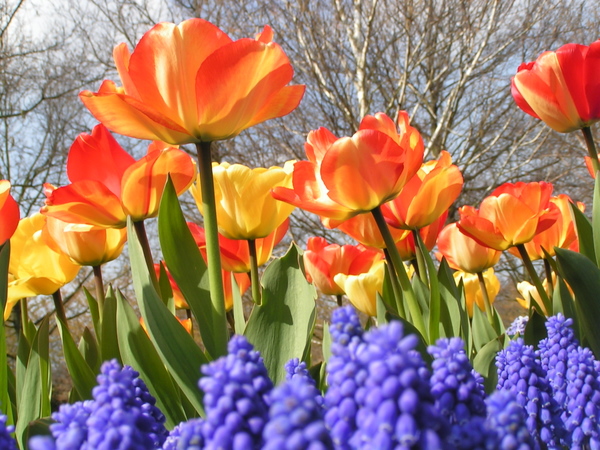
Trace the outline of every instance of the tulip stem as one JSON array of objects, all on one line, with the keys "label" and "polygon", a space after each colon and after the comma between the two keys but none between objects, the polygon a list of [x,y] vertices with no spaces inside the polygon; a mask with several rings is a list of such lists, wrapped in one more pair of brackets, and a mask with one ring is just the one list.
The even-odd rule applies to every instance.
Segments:
[{"label": "tulip stem", "polygon": [[100,267],[102,266],[98,265],[93,267],[94,278],[96,290],[96,294],[100,316],[101,318],[105,299],[103,280],[102,272]]},{"label": "tulip stem", "polygon": [[157,292],[160,292],[158,281],[154,267],[151,249],[150,248],[149,242],[145,228],[144,221],[139,221],[133,222],[134,228],[138,239],[142,248],[144,256],[149,273],[150,278]]},{"label": "tulip stem", "polygon": [[52,296],[55,308],[56,315],[59,320],[63,323],[68,331],[68,324],[60,289],[59,289],[53,293]]},{"label": "tulip stem", "polygon": [[550,298],[552,298],[554,293],[553,271],[549,261],[546,257],[542,260],[544,261],[544,265],[548,287],[548,294]]},{"label": "tulip stem", "polygon": [[[371,211],[380,232],[383,238],[391,260],[388,261],[393,269],[391,272],[395,272],[402,290],[403,297],[406,299],[412,322],[427,342],[427,334],[421,311],[408,276],[403,262],[379,206]],[[397,299],[398,303],[403,299]]]},{"label": "tulip stem", "polygon": [[597,173],[600,169],[600,164],[598,158],[598,154],[596,148],[591,130],[589,126],[587,127],[583,127],[582,130],[586,144],[589,156],[590,156],[594,173]]},{"label": "tulip stem", "polygon": [[215,357],[227,354],[227,346],[228,338],[225,302],[218,235],[218,230],[214,183],[212,169],[211,142],[201,142],[196,144],[202,196],[202,209],[204,221],[210,292],[212,307],[212,317],[215,333],[215,340],[218,346],[218,354],[210,356]]},{"label": "tulip stem", "polygon": [[339,294],[337,296],[336,294],[336,299],[338,307],[341,307],[343,304],[343,296]]},{"label": "tulip stem", "polygon": [[421,246],[419,245],[420,237],[419,231],[415,229],[411,230],[414,243],[416,259],[417,261],[418,273],[420,278],[424,285],[429,286],[427,270],[423,254],[421,250]]},{"label": "tulip stem", "polygon": [[[406,312],[404,308],[402,293],[398,280],[397,276],[394,274],[393,269],[391,264],[386,264],[386,269],[390,278],[391,283],[394,296],[396,301],[396,305],[397,311],[400,317],[406,319]],[[391,256],[386,248],[384,251],[386,261],[391,261]]]},{"label": "tulip stem", "polygon": [[527,271],[535,286],[540,295],[543,304],[546,311],[547,316],[552,316],[552,305],[539,277],[525,248],[524,244],[517,244],[516,247],[522,259]]},{"label": "tulip stem", "polygon": [[[489,322],[492,326],[498,335],[500,335],[500,331],[496,319],[495,321],[494,312],[489,297],[484,277],[482,272],[477,272],[477,276],[478,278],[484,304],[486,315]],[[473,308],[478,307],[474,301]]]},{"label": "tulip stem", "polygon": [[250,272],[252,289],[252,296],[253,302],[257,305],[261,305],[261,297],[260,282],[258,270],[258,265],[256,243],[254,239],[247,240],[249,249],[250,268]]}]

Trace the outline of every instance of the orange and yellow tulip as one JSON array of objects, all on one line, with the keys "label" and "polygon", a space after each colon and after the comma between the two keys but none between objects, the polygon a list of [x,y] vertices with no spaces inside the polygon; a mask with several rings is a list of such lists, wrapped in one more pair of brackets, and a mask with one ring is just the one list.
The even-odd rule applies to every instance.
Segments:
[{"label": "orange and yellow tulip", "polygon": [[9,278],[7,304],[4,313],[5,319],[9,317],[13,306],[22,298],[40,295],[50,295],[75,278],[81,266],[73,263],[67,255],[53,250],[46,242],[42,235],[42,230],[46,222],[46,217],[40,214],[34,214],[33,216],[21,219],[17,228],[10,241],[11,245],[11,250],[9,266]]},{"label": "orange and yellow tulip", "polygon": [[[431,251],[435,245],[439,234],[444,225],[449,211],[444,211],[441,216],[435,219],[433,223],[418,230],[420,236],[427,250]],[[416,258],[416,250],[414,237],[411,231],[403,238],[396,242],[396,247],[403,261],[409,261]]]},{"label": "orange and yellow tulip", "polygon": [[[237,240],[229,239],[220,234],[218,235],[221,258],[221,262],[223,270],[235,273],[245,273],[251,271],[250,260],[248,240]],[[265,265],[271,257],[274,247],[281,241],[288,231],[289,223],[289,219],[286,219],[281,225],[274,230],[271,234],[264,238],[256,239],[255,243],[257,255],[257,266]],[[188,222],[188,226],[205,260],[206,260],[206,245],[205,230],[194,223]]]},{"label": "orange and yellow tulip", "polygon": [[358,275],[369,271],[370,267],[376,262],[383,259],[383,252],[361,246],[330,244],[322,237],[310,237],[307,243],[307,247],[303,255],[304,265],[308,281],[313,283],[324,295],[344,295],[344,291],[334,280],[335,275],[341,273],[347,275]]},{"label": "orange and yellow tulip", "polygon": [[149,146],[147,155],[136,161],[122,148],[103,125],[96,125],[91,134],[81,133],[70,149],[67,164],[67,174],[72,184],[58,188],[46,185],[46,205],[41,209],[42,213],[70,223],[81,223],[103,228],[121,228],[126,225],[128,216],[137,221],[156,216],[167,176],[170,175],[177,193],[182,194],[191,184],[196,174],[195,165],[190,156],[183,151],[158,142],[153,143]]},{"label": "orange and yellow tulip", "polygon": [[437,245],[439,252],[437,256],[441,259],[441,257],[445,257],[450,267],[457,270],[470,273],[475,273],[482,272],[489,268],[493,267],[498,261],[503,252],[482,245],[470,237],[461,232],[456,223],[453,223],[446,226],[440,233],[437,240]]},{"label": "orange and yellow tulip", "polygon": [[[555,255],[555,247],[570,249],[577,251],[579,247],[575,225],[571,213],[571,206],[572,200],[565,194],[561,194],[551,198],[550,202],[556,206],[559,212],[558,218],[554,224],[547,229],[535,235],[532,240],[524,244],[526,250],[531,260],[545,259],[544,249],[551,257]],[[515,256],[520,257],[520,253],[513,248],[508,250]],[[585,207],[583,203],[579,202],[577,204],[579,210],[584,211]]]},{"label": "orange and yellow tulip", "polygon": [[194,18],[182,22],[178,25],[171,23],[159,23],[145,34],[131,53],[124,42],[114,49],[113,56],[123,86],[118,88],[113,81],[105,80],[96,94],[86,90],[80,93],[81,100],[96,118],[114,132],[139,139],[159,140],[175,145],[227,139],[256,124],[288,114],[298,106],[306,88],[302,85],[288,86],[293,76],[293,70],[287,57],[279,45],[272,42],[273,32],[268,26],[255,39],[247,38],[233,41],[221,30],[205,20]]},{"label": "orange and yellow tulip", "polygon": [[[285,221],[295,208],[288,203],[277,200],[271,196],[271,190],[278,186],[291,187],[293,167],[293,162],[289,161],[282,167],[258,168],[252,169],[241,164],[213,163],[213,175],[219,232],[228,239],[241,240],[259,239],[267,237]],[[202,214],[202,195],[199,175],[197,180],[190,190]]]},{"label": "orange and yellow tulip", "polygon": [[[363,245],[379,249],[385,249],[386,245],[372,214],[361,214],[351,218],[337,226],[337,228]],[[410,234],[410,230],[402,230],[391,227],[388,228],[395,242],[400,241]]]},{"label": "orange and yellow tulip", "polygon": [[554,130],[565,133],[586,127],[600,119],[600,84],[596,81],[600,70],[600,39],[589,46],[574,44],[564,45],[554,52],[548,51],[541,54],[535,62],[521,64],[511,82],[512,94],[518,106],[525,112],[543,121]]},{"label": "orange and yellow tulip", "polygon": [[47,244],[55,251],[68,255],[73,263],[83,266],[97,266],[116,259],[121,253],[127,239],[126,229],[105,229],[86,224],[73,224],[67,223],[53,217],[46,217],[46,223],[42,231]]},{"label": "orange and yellow tulip", "polygon": [[519,182],[514,184],[506,183],[497,188],[487,197],[483,200],[478,211],[470,206],[464,206],[459,209],[460,219],[458,226],[463,233],[473,238],[482,245],[502,251],[514,246],[528,242],[537,234],[547,229],[555,223],[559,214],[558,208],[550,202],[553,187],[550,183],[542,182],[533,182],[529,183]]},{"label": "orange and yellow tulip", "polygon": [[422,165],[418,172],[408,182],[396,198],[382,205],[382,212],[388,224],[393,227],[405,229],[420,229],[432,223],[438,218],[451,206],[458,197],[462,189],[463,183],[463,178],[458,167],[453,165],[449,152],[442,151],[438,160],[430,161]]},{"label": "orange and yellow tulip", "polygon": [[[167,268],[163,264],[173,295],[174,305],[176,309],[189,309],[189,306],[177,284],[170,273]],[[160,276],[161,268],[161,264],[155,262],[154,269],[158,280]]]},{"label": "orange and yellow tulip", "polygon": [[16,230],[19,223],[20,215],[19,206],[10,193],[10,182],[6,180],[0,180],[0,246],[4,244],[8,240],[9,240]]},{"label": "orange and yellow tulip", "polygon": [[[473,305],[476,304],[481,311],[485,311],[485,304],[478,276],[476,274],[459,271],[452,274],[457,285],[462,280],[464,286],[465,294],[466,306],[469,317],[473,317]],[[500,284],[499,280],[495,274],[493,268],[490,268],[483,272],[483,276],[490,304],[493,304],[500,290]]]},{"label": "orange and yellow tulip", "polygon": [[407,115],[401,115],[401,134],[398,133],[392,119],[380,113],[375,116],[368,116],[364,118],[358,131],[351,137],[338,138],[324,127],[309,133],[305,147],[308,160],[295,163],[292,189],[281,187],[273,189],[274,197],[321,216],[324,224],[331,228],[359,214],[369,212],[386,202],[396,197],[409,179],[416,173],[422,163],[423,153],[422,139],[416,130],[407,124]]},{"label": "orange and yellow tulip", "polygon": [[367,272],[356,275],[351,275],[339,273],[334,276],[334,281],[347,296],[351,303],[360,311],[370,316],[376,316],[376,303],[377,295],[382,293],[385,270],[385,260],[379,260],[374,263]]}]

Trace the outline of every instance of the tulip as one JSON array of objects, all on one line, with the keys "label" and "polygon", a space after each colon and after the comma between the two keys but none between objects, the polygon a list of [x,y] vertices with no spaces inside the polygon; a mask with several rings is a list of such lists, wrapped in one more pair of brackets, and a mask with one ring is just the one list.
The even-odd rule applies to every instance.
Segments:
[{"label": "tulip", "polygon": [[105,80],[96,94],[86,90],[80,93],[81,100],[96,118],[114,132],[139,139],[160,140],[174,145],[222,140],[236,136],[245,129],[270,119],[287,115],[298,106],[306,88],[302,85],[288,86],[294,73],[287,57],[279,45],[272,42],[273,32],[268,26],[254,39],[247,38],[233,41],[217,27],[206,21],[197,18],[184,21],[178,25],[160,22],[145,34],[131,53],[124,42],[114,49],[113,56],[123,87],[117,87],[113,81]]},{"label": "tulip", "polygon": [[439,252],[437,255],[439,258],[444,257],[451,268],[465,272],[476,274],[494,266],[498,261],[502,252],[482,245],[470,237],[461,232],[456,223],[453,223],[446,226],[440,233],[437,240],[437,245]]},{"label": "tulip", "polygon": [[[228,272],[241,273],[246,273],[251,270],[250,263],[249,245],[247,240],[235,240],[219,235],[219,243],[222,268]],[[271,257],[274,248],[283,238],[286,234],[289,226],[289,219],[286,219],[281,225],[274,230],[271,234],[264,238],[255,240],[257,255],[257,264],[260,266],[266,264]],[[194,223],[188,222],[188,226],[205,260],[207,259],[206,248],[205,230]]]},{"label": "tulip", "polygon": [[356,246],[348,245],[328,244],[324,238],[318,237],[310,237],[307,243],[307,247],[303,255],[304,265],[308,281],[312,283],[325,295],[344,295],[344,291],[334,280],[335,275],[341,273],[347,275],[358,275],[368,271],[372,265],[383,258],[383,253],[360,245]]},{"label": "tulip", "polygon": [[[163,264],[173,295],[174,305],[176,309],[189,309],[189,306],[177,284],[168,269]],[[154,268],[157,278],[160,278],[161,270],[161,264],[155,262]]]},{"label": "tulip", "polygon": [[[531,241],[524,244],[526,250],[531,260],[546,259],[545,251],[550,257],[555,255],[555,247],[578,250],[578,240],[575,225],[571,213],[571,206],[572,200],[565,194],[561,194],[551,198],[550,202],[556,206],[559,212],[558,218],[554,224],[547,229],[535,235]],[[512,248],[508,250],[515,256],[520,257],[520,253],[516,249]],[[583,212],[585,208],[584,203],[578,202],[577,206]]]},{"label": "tulip", "polygon": [[134,222],[156,216],[167,176],[170,175],[177,193],[182,194],[191,184],[196,172],[192,159],[184,151],[171,147],[167,147],[162,143],[154,143],[149,146],[147,155],[136,161],[122,148],[103,125],[96,125],[91,134],[81,133],[70,149],[67,164],[67,174],[72,184],[56,189],[46,184],[46,205],[41,209],[42,213],[70,223],[81,223],[103,228],[123,228],[127,222],[127,216],[131,216]]},{"label": "tulip", "polygon": [[[458,271],[453,274],[457,286],[462,279],[464,287],[465,297],[467,310],[469,317],[473,317],[473,305],[476,303],[480,310],[485,311],[485,303],[478,275],[460,271]],[[500,290],[500,283],[492,267],[483,272],[487,294],[491,305],[494,301]]]},{"label": "tulip", "polygon": [[589,46],[574,44],[564,45],[554,52],[548,51],[541,54],[535,62],[521,64],[511,83],[512,94],[518,106],[525,112],[543,121],[554,130],[564,133],[587,127],[600,119],[600,85],[597,75],[600,71],[600,39]]},{"label": "tulip", "polygon": [[10,193],[10,182],[6,180],[0,180],[0,247],[8,240],[9,240],[16,230],[19,223],[20,215],[19,206]]},{"label": "tulip", "polygon": [[[336,227],[363,245],[379,249],[385,249],[386,245],[373,216],[370,214],[360,214],[349,219]],[[403,239],[410,234],[410,230],[402,230],[394,228],[388,228],[394,241],[397,242]]]},{"label": "tulip", "polygon": [[347,296],[352,304],[360,311],[370,316],[376,316],[376,303],[377,295],[382,293],[384,275],[385,273],[385,260],[379,260],[372,265],[368,272],[355,275],[351,275],[339,273],[334,276],[334,281]]},{"label": "tulip", "polygon": [[430,161],[422,165],[418,172],[408,182],[397,197],[389,202],[382,205],[382,212],[388,223],[393,227],[405,229],[420,229],[432,223],[450,208],[461,192],[463,184],[463,178],[458,167],[453,165],[449,152],[442,151],[438,160]]},{"label": "tulip", "polygon": [[[283,167],[258,168],[252,169],[239,164],[213,163],[213,173],[217,214],[217,220],[219,232],[228,239],[243,240],[254,240],[267,237],[285,221],[294,209],[293,205],[277,200],[271,196],[271,190],[278,186],[291,186],[292,178],[293,162],[289,161]],[[203,212],[201,185],[199,176],[198,181],[190,190],[201,212]]]},{"label": "tulip", "polygon": [[53,250],[46,242],[42,235],[42,230],[46,222],[46,217],[40,214],[34,214],[33,216],[21,219],[17,228],[10,241],[11,249],[9,268],[10,281],[8,287],[8,293],[7,302],[4,313],[5,320],[10,316],[10,312],[17,301],[23,298],[40,295],[50,295],[75,278],[81,266],[73,263],[67,255]]},{"label": "tulip", "polygon": [[423,152],[422,139],[416,130],[407,124],[408,119],[405,113],[401,115],[401,134],[397,132],[391,119],[380,112],[375,116],[368,116],[364,118],[358,131],[351,137],[338,138],[325,128],[309,132],[305,146],[308,161],[300,161],[295,164],[294,168],[292,189],[281,187],[273,189],[274,197],[321,216],[324,224],[332,228],[359,214],[369,212],[397,196],[408,180],[416,173],[422,162]]},{"label": "tulip", "polygon": [[550,198],[553,186],[549,183],[543,182],[535,182],[529,183],[519,182],[515,184],[507,183],[497,188],[487,197],[482,202],[479,210],[469,206],[464,206],[459,209],[460,220],[457,225],[459,229],[482,245],[501,251],[530,241],[537,234],[547,229],[555,223],[559,214],[558,208],[550,202]]},{"label": "tulip", "polygon": [[73,263],[83,266],[98,266],[115,259],[120,255],[127,239],[126,229],[104,229],[85,224],[72,224],[61,221],[53,217],[47,217],[42,233],[48,245],[55,251],[68,255]]},{"label": "tulip", "polygon": [[[435,245],[440,231],[443,226],[447,218],[448,212],[444,211],[441,216],[436,219],[432,224],[424,227],[418,231],[421,238],[427,250],[431,251]],[[404,238],[396,242],[396,247],[403,261],[409,261],[416,258],[416,248],[413,233],[408,233]]]}]

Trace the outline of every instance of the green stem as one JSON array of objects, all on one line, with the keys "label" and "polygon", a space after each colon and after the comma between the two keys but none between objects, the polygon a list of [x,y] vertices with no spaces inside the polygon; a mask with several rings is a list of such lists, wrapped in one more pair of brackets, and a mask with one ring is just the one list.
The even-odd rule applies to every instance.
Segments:
[{"label": "green stem", "polygon": [[250,263],[250,269],[252,292],[252,296],[253,302],[257,305],[261,305],[261,297],[260,282],[258,268],[257,252],[256,247],[256,243],[254,239],[250,239],[248,240]]},{"label": "green stem", "polygon": [[68,329],[68,324],[67,319],[61,294],[60,289],[55,292],[52,295],[53,300],[55,308],[56,315],[58,319],[62,321],[66,328]]},{"label": "green stem", "polygon": [[553,273],[551,265],[548,259],[544,258],[543,261],[544,261],[544,265],[548,287],[548,292],[549,298],[553,298],[554,290]]},{"label": "green stem", "polygon": [[215,328],[220,335],[215,337],[218,347],[218,355],[211,355],[215,357],[227,354],[227,345],[228,339],[225,303],[218,236],[217,213],[216,209],[214,184],[212,168],[211,142],[195,143],[198,157],[202,201],[202,209],[204,221],[210,292],[212,307],[212,317]]},{"label": "green stem", "polygon": [[343,296],[338,294],[337,296],[336,294],[336,299],[338,307],[341,307],[343,303]]},{"label": "green stem", "polygon": [[105,299],[105,294],[103,282],[103,278],[100,264],[97,266],[93,266],[94,279],[96,290],[96,294],[100,316],[102,317],[103,308]]},{"label": "green stem", "polygon": [[582,129],[588,152],[591,159],[593,168],[596,174],[600,169],[600,164],[598,160],[598,155],[590,127],[583,127]]},{"label": "green stem", "polygon": [[525,248],[524,244],[518,244],[516,247],[519,253],[527,271],[535,286],[539,293],[541,298],[548,317],[552,315],[552,306],[549,298],[536,271],[528,254]]},{"label": "green stem", "polygon": [[400,255],[379,206],[371,211],[386,245],[391,260],[388,261],[396,274],[404,297],[406,299],[412,322],[423,337],[427,340],[427,335],[425,325],[423,319],[422,314]]},{"label": "green stem", "polygon": [[[484,302],[485,311],[488,320],[498,335],[500,335],[500,331],[497,323],[494,317],[494,311],[491,304],[486,286],[484,277],[482,272],[477,272],[477,275]],[[478,307],[475,303],[472,308]]]},{"label": "green stem", "polygon": [[160,292],[158,281],[154,267],[151,249],[150,248],[149,242],[145,228],[144,221],[136,221],[138,222],[133,222],[133,224],[135,231],[143,251],[145,261],[149,272],[150,278],[157,292]]},{"label": "green stem", "polygon": [[418,230],[414,229],[411,232],[413,239],[414,244],[418,270],[418,274],[420,278],[424,285],[429,286],[427,270],[423,254],[419,245],[420,235]]},{"label": "green stem", "polygon": [[[395,274],[391,264],[386,264],[386,269],[390,278],[392,289],[395,299],[397,311],[400,317],[407,319],[406,312],[404,306],[401,288],[398,281],[398,278]],[[384,249],[386,261],[391,261],[391,256],[388,250]]]}]

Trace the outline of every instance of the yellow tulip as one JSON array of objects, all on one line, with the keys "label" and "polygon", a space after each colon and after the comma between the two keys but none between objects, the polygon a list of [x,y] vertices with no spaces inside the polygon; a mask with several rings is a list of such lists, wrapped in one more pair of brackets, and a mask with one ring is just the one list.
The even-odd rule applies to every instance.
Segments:
[{"label": "yellow tulip", "polygon": [[39,213],[32,216],[22,219],[10,241],[11,245],[11,252],[9,266],[9,280],[7,304],[4,313],[5,320],[9,317],[13,307],[20,299],[38,295],[50,295],[75,278],[81,266],[72,263],[67,255],[55,251],[47,245],[42,235],[42,230],[47,218]]},{"label": "yellow tulip", "polygon": [[[252,169],[239,164],[219,163],[213,163],[213,173],[215,188],[215,197],[219,232],[229,239],[246,240],[265,238],[284,222],[294,209],[293,205],[277,200],[271,196],[271,190],[277,186],[291,187],[292,182],[293,162],[288,160],[283,167],[258,168]],[[202,213],[202,196],[199,175],[197,181],[190,189],[192,194]]]},{"label": "yellow tulip", "polygon": [[385,271],[385,260],[379,260],[372,265],[368,272],[356,275],[349,275],[341,273],[334,275],[334,282],[344,291],[352,304],[360,311],[370,316],[376,316],[376,303],[377,293],[382,293],[383,282]]},{"label": "yellow tulip", "polygon": [[[481,288],[477,274],[473,274],[460,271],[456,271],[453,275],[456,283],[458,284],[462,278],[462,280],[464,285],[467,310],[469,317],[473,317],[473,304],[476,303],[480,310],[485,311],[485,307]],[[492,305],[500,290],[500,281],[494,273],[493,268],[490,268],[483,273],[483,275],[489,299]]]}]

